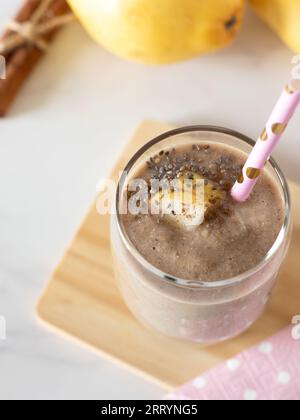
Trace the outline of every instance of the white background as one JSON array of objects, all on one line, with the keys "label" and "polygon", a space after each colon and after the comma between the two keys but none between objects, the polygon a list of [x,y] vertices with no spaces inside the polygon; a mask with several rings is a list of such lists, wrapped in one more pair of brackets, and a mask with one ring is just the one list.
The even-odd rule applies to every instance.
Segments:
[{"label": "white background", "polygon": [[[145,118],[159,119],[173,124],[210,123],[230,127],[255,137],[261,132],[266,119],[290,72],[292,53],[252,13],[248,13],[248,18],[236,43],[227,50],[181,64],[164,67],[147,67],[122,61],[95,45],[77,24],[63,31],[22,92],[8,118],[0,121],[0,314],[7,319],[7,342],[0,341],[0,398],[38,398],[149,399],[163,396],[162,390],[86,350],[51,333],[38,323],[34,313],[36,301],[48,278],[62,255],[95,195],[95,187],[98,179],[106,176],[135,126]],[[276,154],[290,178],[300,182],[299,160],[300,128],[298,112]],[[20,0],[1,0],[0,25],[4,24],[12,15]]]}]

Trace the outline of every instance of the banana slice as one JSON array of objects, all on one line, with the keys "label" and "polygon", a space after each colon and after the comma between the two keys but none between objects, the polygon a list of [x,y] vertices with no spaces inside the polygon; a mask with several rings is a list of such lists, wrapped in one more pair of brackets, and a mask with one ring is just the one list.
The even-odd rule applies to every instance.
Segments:
[{"label": "banana slice", "polygon": [[219,202],[224,198],[224,192],[219,189],[215,184],[202,178],[195,173],[193,179],[188,179],[184,176],[179,179],[172,191],[163,190],[156,193],[151,196],[151,211],[155,214],[161,214],[169,221],[179,226],[187,231],[192,231],[203,223],[205,219],[205,214],[208,209]]},{"label": "banana slice", "polygon": [[182,197],[175,192],[166,193],[160,192],[162,193],[157,193],[154,197],[155,206],[158,202],[159,210],[157,213],[162,214],[165,218],[174,223],[178,225],[186,230],[190,231],[204,222],[205,212],[204,202],[203,200],[196,203],[192,194],[186,193]]}]

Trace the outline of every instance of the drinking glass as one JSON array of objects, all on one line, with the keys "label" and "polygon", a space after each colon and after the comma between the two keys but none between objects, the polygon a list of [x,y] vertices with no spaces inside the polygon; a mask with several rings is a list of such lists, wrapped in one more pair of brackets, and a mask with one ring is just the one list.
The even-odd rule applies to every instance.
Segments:
[{"label": "drinking glass", "polygon": [[184,145],[195,144],[220,143],[234,148],[248,154],[255,143],[244,135],[229,129],[210,126],[193,126],[169,131],[149,142],[136,152],[124,169],[124,176],[121,177],[116,194],[115,211],[111,218],[111,241],[115,275],[126,303],[131,311],[141,322],[168,336],[179,338],[198,343],[214,343],[234,337],[246,330],[260,317],[265,308],[275,284],[277,276],[290,244],[291,222],[291,206],[289,188],[284,175],[274,159],[270,159],[266,166],[266,170],[274,181],[283,203],[285,213],[284,222],[275,243],[262,260],[248,271],[234,277],[208,282],[178,278],[162,271],[152,265],[139,253],[129,238],[123,225],[121,216],[122,198],[128,183],[147,160],[161,151]]}]

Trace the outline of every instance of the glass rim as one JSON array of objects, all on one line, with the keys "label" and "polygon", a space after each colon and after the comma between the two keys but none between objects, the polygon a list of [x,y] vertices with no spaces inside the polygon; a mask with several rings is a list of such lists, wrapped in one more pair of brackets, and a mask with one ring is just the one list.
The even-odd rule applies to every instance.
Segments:
[{"label": "glass rim", "polygon": [[[285,215],[282,227],[273,245],[261,261],[249,270],[231,278],[212,281],[194,280],[189,280],[177,277],[167,273],[159,269],[146,260],[137,249],[129,238],[125,229],[121,222],[119,209],[120,199],[120,190],[122,190],[125,181],[122,175],[119,181],[117,187],[115,205],[116,205],[117,225],[121,238],[127,249],[136,260],[140,264],[148,271],[152,273],[162,280],[170,284],[185,288],[211,289],[225,287],[235,285],[242,282],[253,275],[267,264],[281,247],[289,231],[291,224],[291,197],[288,183],[286,177],[274,158],[270,157],[269,162],[279,181],[282,188],[284,199],[284,207]],[[165,132],[154,138],[143,145],[132,157],[124,168],[123,173],[129,173],[133,166],[144,153],[152,147],[167,139],[178,135],[196,132],[208,132],[228,135],[244,142],[253,147],[256,143],[251,138],[237,131],[219,126],[207,125],[193,125],[174,129]]]}]

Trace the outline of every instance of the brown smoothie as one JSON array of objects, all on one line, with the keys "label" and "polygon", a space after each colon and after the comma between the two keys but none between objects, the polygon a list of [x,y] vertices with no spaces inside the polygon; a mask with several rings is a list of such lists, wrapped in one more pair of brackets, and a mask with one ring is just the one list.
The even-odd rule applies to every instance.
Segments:
[{"label": "brown smoothie", "polygon": [[[174,136],[174,143],[167,135],[167,147],[160,151],[158,142],[147,147],[132,167],[121,189],[121,206],[117,217],[112,216],[111,235],[115,274],[128,307],[140,321],[167,335],[200,343],[213,343],[230,338],[244,331],[258,319],[265,307],[275,284],[278,272],[289,245],[289,231],[285,233],[274,249],[269,253],[283,227],[285,216],[285,201],[283,190],[272,165],[268,165],[249,200],[244,203],[233,202],[229,191],[240,174],[247,157],[241,148],[235,147],[236,141],[231,135],[207,132],[208,140],[205,140],[205,131],[201,130],[195,134]],[[170,182],[187,178],[192,184],[192,194],[195,185],[200,179],[203,186],[202,204],[196,200],[192,202],[198,212],[185,213],[181,215],[160,211],[156,213],[144,211],[144,204],[161,203],[161,197],[167,195],[154,188],[153,181]],[[134,213],[122,214],[126,200],[130,203],[136,194],[126,188],[130,180],[142,178],[145,193],[141,196],[141,208]],[[190,217],[198,222],[191,226],[186,223]],[[176,144],[176,148],[172,150],[170,144]],[[172,190],[166,194],[171,198]]]},{"label": "brown smoothie", "polygon": [[282,199],[275,184],[266,171],[262,176],[249,200],[244,203],[233,202],[230,191],[239,174],[247,156],[236,149],[225,145],[208,143],[184,146],[169,150],[163,150],[151,159],[135,174],[135,178],[143,178],[149,185],[149,201],[151,196],[151,179],[170,180],[185,177],[192,179],[205,179],[205,188],[209,189],[208,201],[203,222],[191,230],[184,229],[164,214],[125,214],[120,217],[129,238],[141,255],[151,264],[168,275],[187,280],[213,281],[232,278],[249,270],[261,262],[273,245],[281,229],[284,219],[284,211]]}]

